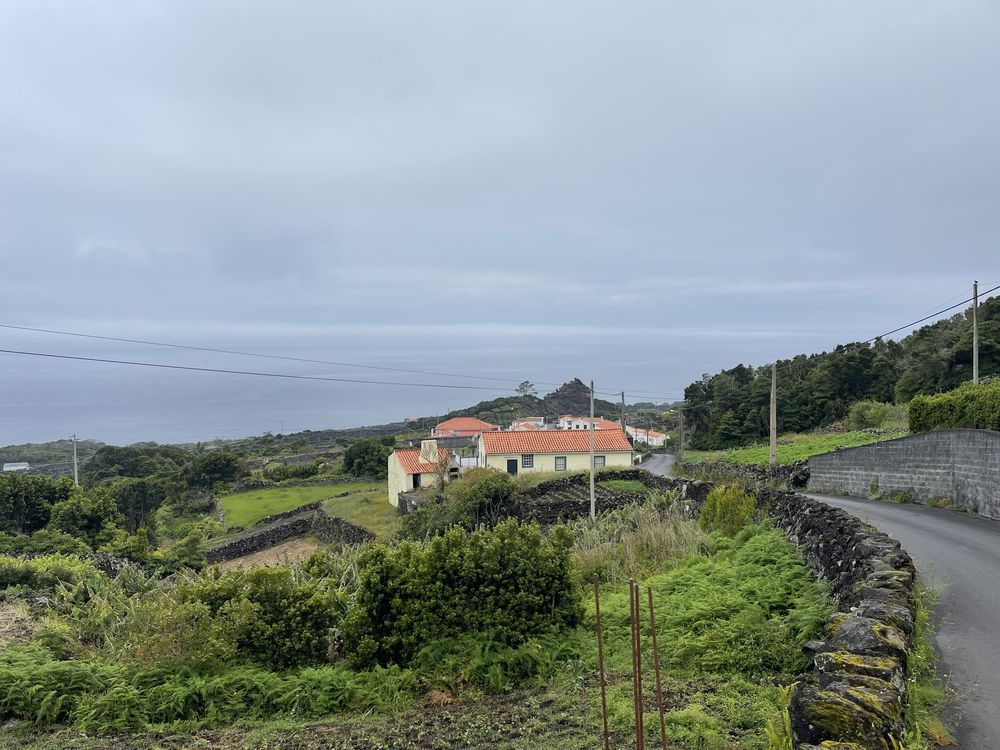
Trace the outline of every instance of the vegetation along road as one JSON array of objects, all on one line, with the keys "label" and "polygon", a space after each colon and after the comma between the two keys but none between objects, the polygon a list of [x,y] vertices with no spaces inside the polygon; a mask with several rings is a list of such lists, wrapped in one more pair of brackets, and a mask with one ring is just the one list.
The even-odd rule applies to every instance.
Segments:
[{"label": "vegetation along road", "polygon": [[938,630],[936,639],[941,655],[940,671],[957,696],[953,708],[954,717],[950,722],[955,728],[960,747],[971,750],[1000,746],[1000,597],[1000,522],[947,510],[909,504],[892,504],[876,501],[820,495],[811,495],[869,522],[899,541],[914,559],[924,582],[940,590],[937,608]]}]

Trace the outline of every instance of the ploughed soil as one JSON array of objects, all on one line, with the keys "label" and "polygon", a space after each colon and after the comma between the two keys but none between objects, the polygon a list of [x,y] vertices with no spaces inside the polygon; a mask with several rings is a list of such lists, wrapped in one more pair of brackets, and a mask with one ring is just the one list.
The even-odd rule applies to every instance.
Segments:
[{"label": "ploughed soil", "polygon": [[240,557],[221,562],[220,566],[224,569],[246,568],[260,566],[281,565],[307,558],[313,552],[319,549],[319,544],[307,537],[298,537],[281,543],[273,547]]},{"label": "ploughed soil", "polygon": [[[560,750],[589,750],[602,745],[598,727],[584,699],[571,695],[520,691],[506,695],[490,697],[476,701],[452,701],[446,694],[430,693],[423,707],[403,711],[391,716],[342,715],[327,723],[303,724],[279,723],[221,730],[90,738],[69,730],[31,737],[5,738],[0,732],[0,747],[39,750],[189,750],[215,748],[222,750],[463,750],[496,748],[500,750],[534,750],[538,748],[556,748]],[[613,737],[612,747],[628,747],[625,737]]]}]

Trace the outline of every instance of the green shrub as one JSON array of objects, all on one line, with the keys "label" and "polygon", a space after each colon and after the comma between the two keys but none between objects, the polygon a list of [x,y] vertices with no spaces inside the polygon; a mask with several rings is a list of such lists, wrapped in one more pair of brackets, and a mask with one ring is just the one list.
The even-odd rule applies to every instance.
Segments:
[{"label": "green shrub", "polygon": [[700,510],[700,526],[707,531],[717,531],[729,536],[734,536],[749,523],[753,520],[756,510],[755,499],[747,490],[737,484],[712,489]]},{"label": "green shrub", "polygon": [[934,395],[914,397],[909,404],[909,414],[910,428],[914,433],[938,429],[959,428],[970,428],[1000,431],[1000,379],[989,382],[977,385],[968,383],[954,390]]},{"label": "green shrub", "polygon": [[0,590],[10,587],[22,587],[34,590],[51,589],[62,583],[73,585],[102,575],[92,564],[77,557],[59,553],[27,559],[0,554]]},{"label": "green shrub", "polygon": [[571,585],[569,555],[573,537],[563,528],[557,527],[545,538],[537,525],[524,525],[510,519],[491,530],[479,530],[470,535],[456,527],[422,547],[406,541],[394,549],[377,543],[359,557],[359,585],[354,607],[345,620],[343,630],[345,645],[357,664],[407,664],[427,642],[467,634],[479,634],[491,641],[515,647],[530,637],[577,624],[581,612]]},{"label": "green shrub", "polygon": [[404,518],[400,534],[405,538],[418,540],[440,533],[454,525],[470,530],[482,525],[493,526],[504,516],[517,495],[517,486],[513,478],[506,473],[491,469],[471,469],[462,479],[450,483],[446,488],[443,499],[425,504]]},{"label": "green shrub", "polygon": [[86,543],[68,534],[52,529],[43,529],[30,535],[18,535],[0,534],[0,554],[27,555],[42,555],[56,553],[71,555],[86,555],[92,551]]},{"label": "green shrub", "polygon": [[862,430],[876,428],[885,428],[901,426],[905,418],[905,409],[890,403],[884,403],[873,400],[864,400],[855,402],[850,406],[847,417],[847,422],[852,430]]}]

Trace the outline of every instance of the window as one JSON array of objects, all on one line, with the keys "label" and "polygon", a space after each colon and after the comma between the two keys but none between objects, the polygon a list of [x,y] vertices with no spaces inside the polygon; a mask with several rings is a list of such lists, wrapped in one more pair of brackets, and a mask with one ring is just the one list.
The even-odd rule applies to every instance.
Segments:
[{"label": "window", "polygon": [[522,468],[533,468],[533,454],[522,454],[521,458],[521,462]]},{"label": "window", "polygon": [[566,460],[567,460],[565,456],[555,456],[555,465],[554,467],[556,471],[566,471]]},{"label": "window", "polygon": [[594,468],[601,468],[605,467],[605,456],[601,455],[594,455]]}]

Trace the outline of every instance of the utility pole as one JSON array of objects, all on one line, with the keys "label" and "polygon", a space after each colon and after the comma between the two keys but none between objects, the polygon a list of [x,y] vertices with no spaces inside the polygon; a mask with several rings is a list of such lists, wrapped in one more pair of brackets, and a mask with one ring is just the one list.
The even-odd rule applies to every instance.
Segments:
[{"label": "utility pole", "polygon": [[589,437],[589,459],[590,463],[589,482],[590,504],[590,516],[592,519],[596,518],[595,475],[594,477],[594,384],[592,380],[590,382],[590,402]]},{"label": "utility pole", "polygon": [[73,457],[74,479],[75,486],[79,486],[78,458],[77,451],[77,438],[75,434],[72,435],[73,447]]},{"label": "utility pole", "polygon": [[676,450],[675,463],[682,463],[684,445],[684,415],[683,404],[679,410],[679,426],[678,445]]},{"label": "utility pole", "polygon": [[978,385],[979,379],[979,355],[978,332],[978,281],[973,281],[973,303],[972,312],[973,334],[973,383]]},{"label": "utility pole", "polygon": [[625,394],[623,390],[621,393],[621,426],[624,433],[626,428],[625,403]]},{"label": "utility pole", "polygon": [[770,400],[769,451],[769,463],[772,468],[777,464],[777,439],[776,396],[776,363],[772,364]]}]

